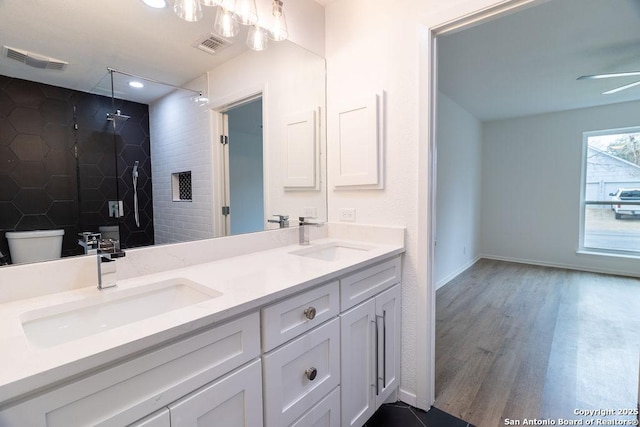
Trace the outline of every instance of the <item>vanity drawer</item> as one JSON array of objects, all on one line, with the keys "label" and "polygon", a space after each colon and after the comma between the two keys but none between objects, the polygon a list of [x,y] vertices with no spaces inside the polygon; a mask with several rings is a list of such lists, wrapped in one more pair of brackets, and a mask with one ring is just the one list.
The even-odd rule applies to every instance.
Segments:
[{"label": "vanity drawer", "polygon": [[337,281],[318,287],[262,309],[262,342],[263,350],[267,352],[339,314],[339,283]]},{"label": "vanity drawer", "polygon": [[399,256],[392,259],[372,266],[358,272],[352,274],[340,280],[341,308],[342,312],[354,306],[379,293],[395,284],[400,282],[401,278],[401,259]]},{"label": "vanity drawer", "polygon": [[122,426],[137,421],[247,362],[259,356],[259,314],[255,312],[246,316],[212,328],[196,335],[177,341],[164,347],[95,373],[79,380],[52,390],[8,408],[0,412],[0,425],[27,425],[31,427],[106,426]]},{"label": "vanity drawer", "polygon": [[276,350],[263,356],[265,426],[270,427],[280,427],[289,425],[311,408],[332,390],[339,385],[340,367],[340,329],[339,318],[324,324]]}]

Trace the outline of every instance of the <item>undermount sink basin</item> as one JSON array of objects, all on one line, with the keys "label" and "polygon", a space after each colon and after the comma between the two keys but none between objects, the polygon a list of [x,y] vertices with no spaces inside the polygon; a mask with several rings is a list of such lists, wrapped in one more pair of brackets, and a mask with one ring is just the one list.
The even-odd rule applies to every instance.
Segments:
[{"label": "undermount sink basin", "polygon": [[222,293],[186,279],[175,278],[134,288],[101,293],[96,289],[97,296],[23,313],[20,318],[24,332],[30,344],[36,347],[45,348],[64,343],[185,307],[220,296]]},{"label": "undermount sink basin", "polygon": [[350,243],[338,242],[330,242],[292,251],[291,254],[306,257],[329,261],[335,261],[349,258],[361,254],[373,248],[370,246]]}]

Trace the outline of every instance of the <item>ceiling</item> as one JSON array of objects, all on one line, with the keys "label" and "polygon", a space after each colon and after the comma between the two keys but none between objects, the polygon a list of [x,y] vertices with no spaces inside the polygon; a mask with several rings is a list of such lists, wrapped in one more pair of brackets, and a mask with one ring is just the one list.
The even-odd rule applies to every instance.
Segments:
[{"label": "ceiling", "polygon": [[578,76],[592,74],[640,70],[640,0],[552,0],[459,32],[442,36],[437,39],[438,61],[438,88],[481,121],[487,121],[631,101],[640,100],[640,86],[610,95],[601,95],[605,91],[640,79],[636,77],[576,81]]},{"label": "ceiling", "polygon": [[[179,86],[183,85],[225,61],[247,50],[245,44],[246,32],[235,37],[230,45],[212,55],[191,46],[212,32],[216,8],[204,8],[205,17],[197,23],[184,22],[174,14],[172,8],[154,9],[143,4],[141,0],[111,0],[104,2],[89,0],[0,0],[0,47],[4,45],[69,62],[63,71],[36,69],[5,57],[4,50],[0,59],[0,74],[82,91],[110,95],[110,83],[106,72],[108,67]],[[144,103],[149,103],[174,89],[160,85],[148,85],[144,90],[120,92],[118,97]]]}]

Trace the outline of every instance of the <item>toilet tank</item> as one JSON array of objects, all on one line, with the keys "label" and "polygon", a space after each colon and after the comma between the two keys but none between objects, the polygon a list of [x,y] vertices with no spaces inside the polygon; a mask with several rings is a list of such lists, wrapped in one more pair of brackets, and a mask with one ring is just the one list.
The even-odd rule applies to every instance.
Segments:
[{"label": "toilet tank", "polygon": [[13,264],[43,261],[61,258],[63,236],[65,231],[61,229],[59,230],[44,230],[26,231],[6,232],[5,235],[8,241],[11,259]]}]

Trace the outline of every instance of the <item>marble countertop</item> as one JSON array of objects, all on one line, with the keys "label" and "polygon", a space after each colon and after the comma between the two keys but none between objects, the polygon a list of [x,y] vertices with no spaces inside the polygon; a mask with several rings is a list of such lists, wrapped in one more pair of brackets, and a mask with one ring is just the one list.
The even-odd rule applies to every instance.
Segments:
[{"label": "marble countertop", "polygon": [[[403,245],[365,242],[369,249],[365,251],[356,251],[335,261],[329,261],[291,254],[303,247],[291,245],[152,274],[145,275],[118,281],[118,287],[100,291],[94,286],[0,304],[0,405],[4,405],[33,391],[94,369],[105,364],[148,349],[190,332],[256,309],[277,300],[359,269],[404,251]],[[28,341],[21,324],[26,313],[61,304],[66,304],[89,298],[101,298],[148,284],[177,278],[185,279],[221,292],[221,296],[82,338],[45,348],[39,348]],[[358,245],[364,242],[330,238],[313,241],[311,247],[339,241]]]}]

